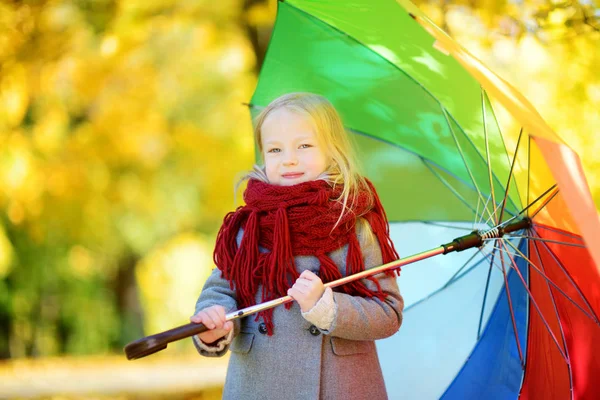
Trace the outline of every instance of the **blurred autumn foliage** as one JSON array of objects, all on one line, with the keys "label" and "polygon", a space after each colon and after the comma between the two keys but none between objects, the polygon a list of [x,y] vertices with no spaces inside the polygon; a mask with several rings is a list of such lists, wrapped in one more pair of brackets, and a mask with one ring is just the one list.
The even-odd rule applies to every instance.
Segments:
[{"label": "blurred autumn foliage", "polygon": [[[600,209],[600,143],[597,139],[600,123],[600,75],[597,71],[600,65],[600,0],[468,0],[432,0],[415,2],[431,19],[496,73],[517,88],[533,105],[558,135],[580,155],[597,209]],[[498,108],[497,116],[501,121],[511,119]],[[520,126],[507,125],[501,127],[519,132]]]},{"label": "blurred autumn foliage", "polygon": [[[276,0],[127,0],[70,0],[0,1],[0,359],[64,355],[119,354],[124,343],[186,322],[212,263],[212,244],[223,215],[234,207],[233,185],[238,173],[252,167],[254,154],[249,113],[243,103],[249,102],[267,45],[277,5]],[[596,204],[600,207],[600,141],[596,140],[600,123],[600,39],[598,3],[590,0],[572,1],[456,1],[416,1],[430,17],[491,68],[523,92],[555,130],[581,155]]]},{"label": "blurred autumn foliage", "polygon": [[[161,314],[177,315],[160,328],[176,322],[185,322],[210,267],[210,240],[225,213],[233,207],[233,183],[236,174],[252,166],[253,148],[249,115],[243,104],[251,95],[255,81],[255,56],[244,29],[241,2],[232,0],[216,2],[196,1],[53,1],[0,3],[0,244],[0,358],[64,354],[92,354],[119,350],[124,344],[144,334],[143,318],[168,307],[171,288],[193,281],[184,310],[170,308]],[[163,298],[163,304],[156,304],[152,298]]]}]

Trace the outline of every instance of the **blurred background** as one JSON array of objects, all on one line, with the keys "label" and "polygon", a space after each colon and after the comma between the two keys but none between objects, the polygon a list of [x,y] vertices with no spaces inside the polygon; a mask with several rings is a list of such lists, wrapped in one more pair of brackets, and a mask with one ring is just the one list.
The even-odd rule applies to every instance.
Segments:
[{"label": "blurred background", "polygon": [[[252,95],[276,14],[277,0],[126,0],[0,0],[0,398],[89,399],[220,399],[227,359],[204,359],[197,355],[190,340],[176,342],[159,355],[127,362],[121,348],[133,340],[186,323],[212,265],[213,240],[225,213],[235,208],[234,184],[240,173],[252,167],[254,155],[250,116],[245,104]],[[431,19],[527,97],[556,132],[581,156],[597,208],[600,204],[600,9],[600,1],[485,0],[459,1],[416,1]]]}]

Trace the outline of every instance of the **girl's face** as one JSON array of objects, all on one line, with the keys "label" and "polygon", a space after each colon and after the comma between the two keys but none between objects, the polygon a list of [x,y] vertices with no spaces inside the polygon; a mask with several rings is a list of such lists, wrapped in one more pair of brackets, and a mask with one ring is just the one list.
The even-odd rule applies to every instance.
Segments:
[{"label": "girl's face", "polygon": [[261,130],[263,154],[267,177],[272,185],[289,186],[313,180],[326,170],[328,161],[325,151],[317,137],[315,130],[308,117],[288,110],[283,107],[270,113],[264,121]]}]

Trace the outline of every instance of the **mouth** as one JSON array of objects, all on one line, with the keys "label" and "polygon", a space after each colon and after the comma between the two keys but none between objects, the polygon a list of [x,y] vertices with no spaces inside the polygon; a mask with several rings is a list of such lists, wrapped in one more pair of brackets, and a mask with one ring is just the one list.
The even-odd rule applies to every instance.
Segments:
[{"label": "mouth", "polygon": [[295,179],[300,177],[305,174],[301,172],[292,172],[288,173],[285,173],[281,175],[284,179]]}]

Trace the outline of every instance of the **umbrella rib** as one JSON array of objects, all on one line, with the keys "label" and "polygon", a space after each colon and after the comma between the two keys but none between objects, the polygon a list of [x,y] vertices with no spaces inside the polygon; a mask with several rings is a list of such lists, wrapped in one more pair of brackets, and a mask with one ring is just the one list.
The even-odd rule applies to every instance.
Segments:
[{"label": "umbrella rib", "polygon": [[542,211],[542,209],[548,205],[548,203],[556,197],[559,192],[559,189],[557,188],[554,193],[551,194],[540,206],[533,214],[530,218],[533,219],[538,213]]},{"label": "umbrella rib", "polygon": [[[543,239],[538,237],[523,235],[509,235],[510,237],[515,238],[524,238],[536,241],[540,241],[548,243],[553,243],[568,246],[583,248],[587,248],[587,246],[582,244],[578,244],[566,242],[556,241],[557,240]],[[485,240],[489,240],[491,239],[487,239]]]},{"label": "umbrella rib", "polygon": [[[454,137],[455,134],[448,118],[452,118],[452,119],[460,129],[463,134],[468,142],[473,148],[475,152],[481,159],[481,160],[485,161],[483,155],[479,151],[469,136],[465,132],[458,122],[450,115],[446,115],[447,111],[439,100],[432,95],[436,100],[439,104],[445,115],[447,123]],[[492,173],[494,180],[500,185],[502,185],[498,177],[493,173]],[[510,203],[516,208],[517,208],[512,198],[509,198]],[[501,134],[500,136],[501,140],[503,140]],[[511,216],[515,214],[511,212]],[[453,138],[457,141],[456,137]],[[464,156],[463,159],[464,162]],[[492,111],[493,113],[493,108]],[[506,147],[505,150],[506,152]]]},{"label": "umbrella rib", "polygon": [[476,216],[473,222],[473,229],[474,231],[477,224],[477,215],[479,215],[479,207],[481,202],[479,196],[477,199],[477,207]]},{"label": "umbrella rib", "polygon": [[523,132],[523,127],[521,127],[516,146],[512,162],[511,163],[511,167],[509,172],[508,181],[506,187],[499,218],[498,219],[498,223],[502,222],[502,219],[504,215],[504,211],[506,203],[508,196],[511,180],[513,179],[513,174],[514,168],[517,158],[518,151],[520,147],[521,140]]},{"label": "umbrella rib", "polygon": [[494,259],[496,251],[495,249],[491,252],[491,257],[490,266],[488,271],[484,293],[482,300],[482,304],[478,326],[477,335],[477,341],[480,338],[483,321],[483,316],[488,293],[491,275],[492,268],[494,264]]},{"label": "umbrella rib", "polygon": [[473,208],[460,193],[449,184],[446,179],[439,174],[433,169],[423,157],[420,157],[421,160],[425,165],[432,173],[437,178],[460,200],[470,209],[474,212],[475,212],[476,218],[478,217],[477,213],[478,211]]},{"label": "umbrella rib", "polygon": [[[507,294],[507,300],[513,326],[513,332],[515,336],[515,341],[516,341],[520,359],[522,368],[524,368],[525,364],[524,359],[518,338],[518,335],[514,313],[514,310],[512,306],[512,301],[509,288],[506,270],[504,266],[504,262],[502,258],[502,266],[498,266],[494,259],[490,265],[490,272],[493,265],[503,274],[504,282],[504,287]],[[500,248],[493,246],[493,251],[503,251]],[[478,333],[478,340],[480,335]],[[483,308],[482,313],[483,315]],[[486,289],[487,292],[487,286]]]},{"label": "umbrella rib", "polygon": [[[577,285],[564,266],[560,261],[555,254],[550,248],[546,242],[540,242],[543,244],[547,251],[552,257],[555,262],[569,280],[571,284],[576,290],[585,304],[588,308],[593,316],[596,323],[600,324],[600,320],[586,298]],[[532,227],[532,229],[536,235],[540,236],[536,229]]]},{"label": "umbrella rib", "polygon": [[[499,137],[502,142],[507,159],[507,162],[511,163],[506,143],[504,137],[500,133]],[[494,109],[491,105],[491,102],[488,95],[486,91],[484,90],[485,95],[487,100],[490,105],[489,111],[493,116],[494,121],[498,122]],[[516,157],[519,145],[518,142],[515,150],[513,159],[512,163],[514,164],[514,160]],[[515,189],[517,193],[518,198],[520,201],[520,194],[519,187],[515,185]],[[511,178],[513,169],[511,165],[511,169],[509,173],[509,183]],[[524,127],[521,127],[521,132],[519,135],[519,141],[522,132]],[[498,124],[497,125],[499,133],[501,130]],[[514,206],[514,203],[511,199],[511,202]],[[501,219],[498,220],[501,222]]]},{"label": "umbrella rib", "polygon": [[443,227],[453,229],[468,231],[472,231],[472,229],[467,227],[455,226],[441,223],[433,221],[418,221],[422,223],[435,226]]},{"label": "umbrella rib", "polygon": [[[426,301],[449,287],[451,282],[455,282],[465,276],[469,273],[480,264],[489,256],[483,253],[480,248],[478,252],[485,256],[457,277],[455,278],[453,277],[457,275],[456,273],[448,282],[438,289],[432,292],[428,295],[412,304],[404,309],[405,312],[418,305]],[[474,257],[474,256],[469,259],[460,269],[464,269],[470,260],[471,261]],[[475,255],[478,254],[476,251]]]},{"label": "umbrella rib", "polygon": [[[505,224],[511,221],[521,215],[535,204],[547,194],[556,188],[557,188],[557,184],[554,184],[530,204],[522,210],[515,216],[505,223],[503,224]],[[556,193],[558,193],[559,189],[556,189]],[[546,202],[544,205],[548,204]],[[530,219],[534,217],[529,217]],[[537,215],[537,213],[533,215]]]},{"label": "umbrella rib", "polygon": [[[462,183],[470,189],[475,191],[482,196],[479,191],[477,187],[470,184],[463,179],[432,160],[420,154],[401,145],[379,137],[372,136],[367,133],[360,130],[349,127],[346,127],[346,129],[354,133],[368,138],[374,140],[387,144],[402,150],[415,156],[421,158],[437,168],[438,168]],[[516,215],[512,212],[507,210],[507,212],[513,216]]]},{"label": "umbrella rib", "polygon": [[454,178],[458,180],[472,190],[476,190],[476,188],[472,186],[467,182],[463,178],[459,177],[434,161],[422,155],[399,144],[382,138],[373,136],[367,133],[357,129],[346,126],[346,129],[354,133],[368,138],[374,140],[393,146],[425,160],[436,167],[452,176]]},{"label": "umbrella rib", "polygon": [[[463,161],[463,163],[476,190],[479,198],[483,201],[483,195],[477,184],[477,183],[469,167],[460,144],[448,119],[447,111],[441,106],[442,113],[443,113],[450,131],[454,140],[457,149]],[[485,208],[489,215],[489,210],[485,206]],[[482,214],[483,216],[483,209]]]},{"label": "umbrella rib", "polygon": [[572,234],[556,229],[550,227],[542,224],[533,223],[534,226],[538,228],[542,228],[543,229],[552,231],[563,235],[577,240],[584,241],[582,237]]},{"label": "umbrella rib", "polygon": [[[527,165],[528,163],[527,170],[527,191],[526,195],[527,201],[527,206],[525,210],[529,207],[530,203],[530,190],[531,168],[531,136],[529,136],[528,139],[528,146]],[[519,215],[524,211],[523,209]],[[529,212],[527,215],[529,216]]]},{"label": "umbrella rib", "polygon": [[[540,309],[530,290],[521,273],[517,266],[512,254],[508,251],[505,251],[511,262],[513,270],[515,271],[523,284],[526,291],[530,300],[534,306],[537,312],[549,333],[556,345],[560,353],[566,362],[568,363],[568,359],[566,355],[557,340],[548,323]],[[500,241],[501,245],[506,248],[504,241]]]},{"label": "umbrella rib", "polygon": [[[491,225],[490,223],[492,216],[490,216],[486,222],[486,225],[495,226],[497,226],[498,221],[493,221],[495,222],[494,225]],[[494,217],[496,213],[496,212],[501,206],[501,204],[498,204],[494,210]]]},{"label": "umbrella rib", "polygon": [[[517,345],[522,368],[526,367],[525,366],[525,362],[519,339],[518,331],[515,317],[514,312],[514,308],[512,303],[506,270],[504,259],[505,258],[501,256],[500,258],[502,266],[502,271],[504,276],[505,284],[507,295],[508,304],[511,316],[512,323],[515,336],[515,340]],[[520,271],[517,271],[523,282],[524,281],[520,274]],[[502,245],[502,241],[498,240],[498,244]]]},{"label": "umbrella rib", "polygon": [[[572,369],[570,361],[569,352],[563,327],[561,318],[557,308],[555,296],[551,289],[549,282],[547,280],[546,284],[549,294],[551,298],[555,315],[558,321],[559,328],[563,345],[567,358],[567,367],[569,372],[570,388],[573,388],[573,384]],[[540,261],[540,266],[542,267],[544,274],[546,273],[538,247],[538,244],[534,242],[534,248],[536,252],[537,257]],[[572,390],[571,393],[572,396]]]},{"label": "umbrella rib", "polygon": [[[453,275],[446,283],[442,288],[443,289],[450,285],[450,284],[454,282],[454,281],[456,277],[456,280],[460,279],[463,275],[458,276],[463,269],[479,254],[482,254],[481,249],[479,249],[456,271]],[[473,268],[475,267],[484,261],[486,257],[484,257],[471,267]],[[470,270],[465,271],[465,274],[469,272],[472,269],[468,269]]]},{"label": "umbrella rib", "polygon": [[[487,129],[487,123],[485,101],[483,86],[481,89],[482,107],[483,127],[485,143],[488,172],[490,188],[492,198],[492,202],[495,206],[496,203],[495,198],[495,192],[494,185],[491,168],[492,168],[489,147],[489,143]],[[499,221],[494,218],[494,225],[497,225]],[[496,217],[496,211],[494,210],[493,216]]]},{"label": "umbrella rib", "polygon": [[[483,221],[485,217],[483,214],[483,209],[482,211],[481,218],[477,221],[478,220],[474,221],[478,224],[480,224],[484,223],[484,221]],[[488,206],[491,196],[488,196],[486,201],[483,205],[483,207],[486,211]],[[487,224],[489,220],[489,217],[485,222]],[[490,214],[488,210],[488,215],[489,213],[491,218],[491,212]]]},{"label": "umbrella rib", "polygon": [[[303,10],[288,2],[281,2],[283,4],[310,18],[318,21],[352,41],[358,44],[368,51],[374,53],[386,63],[390,65],[395,69],[399,71],[414,83],[417,85],[434,100],[437,102],[445,115],[446,111],[441,101],[430,91],[412,76],[391,61],[374,50],[370,47],[359,40],[328,22],[304,10]],[[485,161],[483,156],[466,133],[459,123],[452,118],[465,136],[469,143],[473,146],[475,153]],[[494,178],[500,184],[498,177],[494,173]],[[511,198],[511,203],[516,207]]]},{"label": "umbrella rib", "polygon": [[[518,255],[530,264],[540,275],[546,282],[554,287],[568,300],[575,306],[581,310],[585,315],[596,323],[600,325],[600,322],[594,317],[596,316],[591,315],[578,304],[555,283],[543,272],[532,262],[532,260],[525,255],[509,241],[506,242],[518,253]],[[543,269],[543,263],[541,263],[541,257],[537,257],[540,259],[540,264]],[[533,244],[537,246],[536,242]]]}]

